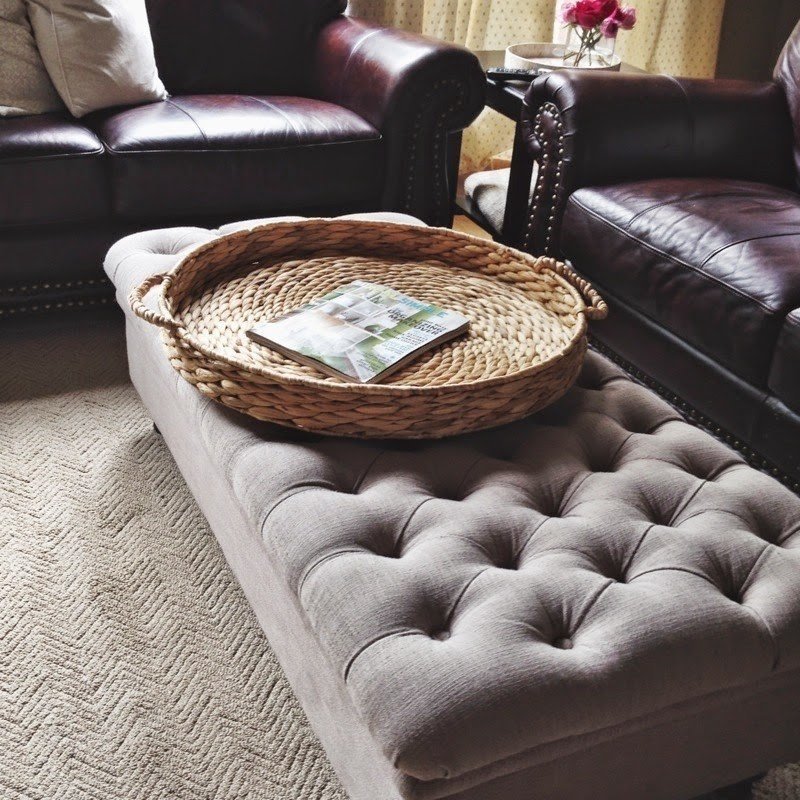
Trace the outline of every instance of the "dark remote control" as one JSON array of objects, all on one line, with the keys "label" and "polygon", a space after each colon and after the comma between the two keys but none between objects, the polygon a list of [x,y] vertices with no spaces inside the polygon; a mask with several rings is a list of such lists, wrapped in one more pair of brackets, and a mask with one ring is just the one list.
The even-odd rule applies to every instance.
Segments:
[{"label": "dark remote control", "polygon": [[549,71],[542,69],[509,68],[505,67],[493,67],[486,70],[487,78],[496,82],[519,81],[530,82],[540,75]]}]

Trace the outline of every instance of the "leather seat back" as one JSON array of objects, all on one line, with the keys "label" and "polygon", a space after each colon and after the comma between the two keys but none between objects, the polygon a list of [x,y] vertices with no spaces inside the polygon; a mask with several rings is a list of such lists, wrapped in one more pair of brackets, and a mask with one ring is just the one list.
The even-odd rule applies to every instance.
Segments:
[{"label": "leather seat back", "polygon": [[347,0],[146,0],[160,74],[169,92],[175,94],[220,93],[301,94],[308,84],[306,67],[310,62],[309,53],[316,33],[322,25],[344,11]]},{"label": "leather seat back", "polygon": [[794,128],[794,153],[796,172],[795,178],[800,186],[800,21],[799,21],[783,50],[776,65],[774,78],[784,88],[792,117]]}]

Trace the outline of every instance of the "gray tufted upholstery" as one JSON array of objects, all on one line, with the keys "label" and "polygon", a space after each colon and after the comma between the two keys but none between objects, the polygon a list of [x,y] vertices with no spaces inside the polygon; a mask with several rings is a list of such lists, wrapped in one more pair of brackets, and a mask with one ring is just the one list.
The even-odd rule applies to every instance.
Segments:
[{"label": "gray tufted upholstery", "polygon": [[800,501],[786,489],[748,467],[722,445],[677,419],[673,411],[597,356],[591,356],[579,387],[555,409],[531,422],[443,444],[364,446],[326,441],[280,445],[266,464],[262,447],[226,452],[226,441],[207,441],[225,456],[232,482],[244,493],[245,507],[385,750],[401,770],[420,779],[454,776],[564,736],[580,734],[800,666]]},{"label": "gray tufted upholstery", "polygon": [[[578,385],[558,404],[529,420],[489,432],[436,443],[358,442],[312,437],[255,423],[204,401],[192,423],[204,448],[231,488],[250,527],[259,533],[267,556],[296,601],[383,754],[408,779],[432,783],[492,767],[495,774],[509,773],[528,753],[556,744],[566,747],[576,737],[630,725],[654,725],[682,713],[715,706],[725,697],[796,679],[800,664],[800,499],[709,436],[683,422],[675,411],[597,354],[590,354]],[[165,257],[211,235],[197,231],[162,232],[117,245],[106,265],[122,296],[147,273],[164,269]]]}]

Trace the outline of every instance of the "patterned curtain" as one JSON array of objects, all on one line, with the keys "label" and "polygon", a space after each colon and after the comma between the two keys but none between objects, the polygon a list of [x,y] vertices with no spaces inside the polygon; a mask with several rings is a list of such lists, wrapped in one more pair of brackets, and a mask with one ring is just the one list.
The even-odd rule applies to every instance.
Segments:
[{"label": "patterned curtain", "polygon": [[[349,13],[384,24],[457,42],[473,49],[503,49],[513,42],[557,40],[560,32],[554,13],[561,0],[350,0]],[[625,61],[652,72],[694,77],[712,77],[715,70],[720,30],[725,0],[625,0],[638,9],[638,21],[635,30],[620,33],[616,49]],[[490,155],[509,149],[513,139],[513,123],[488,108],[465,133],[461,171],[468,173],[486,167]]]},{"label": "patterned curtain", "polygon": [[663,73],[685,77],[713,77],[715,73],[720,33],[725,4],[725,0],[626,0],[639,9],[637,26],[632,31],[620,33],[617,42],[617,51],[625,61],[653,73]]}]

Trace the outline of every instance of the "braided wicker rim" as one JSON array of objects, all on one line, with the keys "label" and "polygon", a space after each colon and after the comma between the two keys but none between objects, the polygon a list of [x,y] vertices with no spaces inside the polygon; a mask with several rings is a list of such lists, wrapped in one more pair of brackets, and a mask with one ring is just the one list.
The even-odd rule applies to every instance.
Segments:
[{"label": "braided wicker rim", "polygon": [[[360,220],[332,219],[307,219],[300,221],[272,223],[232,233],[206,243],[191,251],[167,274],[153,276],[131,293],[130,302],[135,314],[163,328],[184,347],[188,347],[212,361],[228,365],[240,371],[243,378],[255,374],[281,385],[312,389],[324,387],[326,392],[352,396],[355,390],[362,395],[385,396],[414,395],[458,391],[472,391],[535,376],[569,355],[577,348],[585,348],[587,319],[603,319],[607,314],[607,306],[590,285],[565,265],[550,258],[537,258],[497,243],[448,229]],[[179,287],[179,283],[191,266],[231,242],[251,239],[268,232],[273,241],[288,234],[303,236],[303,244],[299,249],[308,255],[315,254],[315,240],[325,239],[325,231],[343,231],[356,237],[360,231],[400,238],[409,237],[430,240],[434,237],[444,243],[474,249],[476,253],[490,253],[497,262],[523,266],[542,276],[546,276],[572,298],[577,322],[568,345],[559,352],[528,367],[476,380],[435,385],[360,384],[343,382],[324,376],[289,374],[278,369],[265,367],[216,351],[200,342],[182,322],[181,311],[187,298],[200,293],[197,286]],[[149,309],[142,302],[144,294],[161,283],[159,302],[161,315]],[[203,288],[226,281],[223,270],[217,279],[208,279],[202,284]],[[230,273],[241,273],[243,263],[226,264]],[[270,253],[268,260],[278,260],[291,255],[288,251],[278,255]],[[250,258],[245,263],[257,268],[263,262]],[[445,261],[445,265],[456,270],[460,267]],[[323,246],[327,255],[332,251]],[[480,272],[483,278],[492,276]],[[299,254],[291,252],[296,260]]]}]

